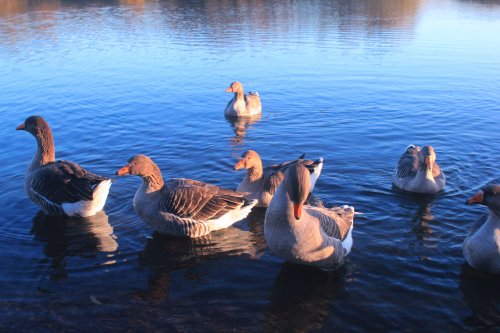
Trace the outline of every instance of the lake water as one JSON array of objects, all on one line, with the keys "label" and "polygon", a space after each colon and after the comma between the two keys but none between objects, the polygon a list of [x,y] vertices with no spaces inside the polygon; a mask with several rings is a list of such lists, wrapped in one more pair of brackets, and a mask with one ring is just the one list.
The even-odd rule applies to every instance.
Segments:
[{"label": "lake water", "polygon": [[[463,331],[498,332],[500,328],[500,277],[473,271],[464,261],[460,246],[472,222],[488,209],[464,204],[486,182],[499,177],[500,117],[500,1],[419,0],[287,1],[162,1],[132,0],[59,1],[1,0],[0,5],[0,208],[0,331],[94,331],[327,332],[456,332]],[[266,164],[288,160],[305,153],[311,158],[324,157],[325,165],[314,194],[328,206],[348,203],[365,214],[355,217],[354,247],[343,269],[329,273],[288,264],[268,251],[263,235],[264,210],[257,211],[232,227],[195,241],[155,235],[135,214],[131,201],[140,181],[137,177],[123,177],[114,183],[104,213],[85,220],[48,218],[28,199],[23,187],[25,170],[35,151],[35,141],[29,134],[13,130],[30,114],[44,115],[54,130],[57,158],[74,160],[92,171],[110,176],[135,153],[150,155],[167,176],[192,178],[235,189],[244,173],[231,171],[237,157],[249,148],[258,151]],[[432,144],[449,182],[445,192],[434,197],[416,196],[395,191],[391,185],[391,173],[401,153],[410,144]],[[236,123],[225,119],[222,112],[231,96],[223,91],[236,79],[242,82],[247,91],[259,90],[263,105],[262,119]]]}]

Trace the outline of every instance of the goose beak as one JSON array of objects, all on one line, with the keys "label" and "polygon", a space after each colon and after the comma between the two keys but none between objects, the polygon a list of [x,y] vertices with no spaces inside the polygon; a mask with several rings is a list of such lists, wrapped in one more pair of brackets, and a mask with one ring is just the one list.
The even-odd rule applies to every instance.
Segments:
[{"label": "goose beak", "polygon": [[23,121],[23,123],[16,127],[16,130],[25,130],[25,124]]},{"label": "goose beak", "polygon": [[229,92],[227,93],[232,92],[233,92],[232,88],[230,87],[226,89],[225,92]]},{"label": "goose beak", "polygon": [[479,192],[469,199],[468,199],[466,203],[470,205],[471,204],[482,204],[483,202],[484,197],[484,193],[483,191],[479,191]]},{"label": "goose beak", "polygon": [[299,220],[301,217],[302,212],[303,204],[300,203],[300,204],[293,203],[294,216],[296,220]]},{"label": "goose beak", "polygon": [[234,172],[235,171],[239,170],[245,167],[244,164],[243,160],[238,161],[236,164],[235,163],[233,170],[234,168]]},{"label": "goose beak", "polygon": [[425,161],[426,163],[427,169],[432,169],[432,166],[433,164],[431,160],[430,156],[426,156],[428,157],[425,157]]},{"label": "goose beak", "polygon": [[130,175],[130,169],[128,164],[127,164],[116,172],[115,175],[119,176]]}]

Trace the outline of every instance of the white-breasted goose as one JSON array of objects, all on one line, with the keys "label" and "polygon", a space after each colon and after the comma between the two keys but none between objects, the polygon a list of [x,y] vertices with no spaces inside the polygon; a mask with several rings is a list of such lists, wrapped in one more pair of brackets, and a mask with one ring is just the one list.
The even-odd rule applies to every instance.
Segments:
[{"label": "white-breasted goose", "polygon": [[394,185],[401,189],[406,191],[427,194],[432,194],[443,190],[446,184],[446,178],[442,170],[436,162],[436,154],[432,146],[423,146],[421,150],[419,146],[409,145],[406,150],[402,155],[394,171],[393,178]]},{"label": "white-breasted goose", "polygon": [[35,155],[27,171],[25,179],[25,188],[30,199],[42,208],[47,215],[65,215],[72,216],[76,215],[84,217],[91,216],[102,210],[108,195],[111,184],[111,179],[94,174],[74,162],[63,160],[55,161],[55,147],[51,129],[46,121],[41,116],[31,116],[15,129],[29,132],[36,138],[38,147]]},{"label": "white-breasted goose", "polygon": [[262,108],[259,94],[256,92],[250,92],[247,94],[244,93],[243,87],[241,83],[237,81],[231,83],[231,85],[224,91],[234,93],[234,97],[229,101],[225,109],[224,114],[231,117],[251,116],[259,114],[262,112]]},{"label": "white-breasted goose", "polygon": [[500,184],[488,184],[482,188],[482,190],[468,200],[466,204],[480,204],[489,207],[489,213],[481,216],[476,221],[469,232],[463,244],[463,253],[466,260],[471,266],[479,270],[500,274]]},{"label": "white-breasted goose", "polygon": [[309,193],[310,181],[310,172],[303,164],[294,164],[286,170],[284,178],[266,211],[264,227],[264,236],[269,247],[274,254],[290,262],[314,266],[329,270],[343,264],[345,256],[350,252],[352,245],[352,232],[355,212],[353,207],[347,206],[329,208],[308,206],[304,204]]},{"label": "white-breasted goose", "polygon": [[133,203],[136,212],[145,222],[158,232],[175,236],[199,237],[207,234],[212,231],[225,228],[246,217],[256,204],[258,200],[249,200],[244,198],[244,194],[194,180],[178,178],[164,182],[160,169],[150,158],[144,155],[136,155],[130,159],[127,164],[116,172],[117,176],[130,175],[138,175],[143,181],[136,192]]}]

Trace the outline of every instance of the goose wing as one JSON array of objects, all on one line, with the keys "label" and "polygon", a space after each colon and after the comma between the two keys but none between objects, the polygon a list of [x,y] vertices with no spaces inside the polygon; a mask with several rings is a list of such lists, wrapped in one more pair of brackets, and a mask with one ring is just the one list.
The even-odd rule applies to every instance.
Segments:
[{"label": "goose wing", "polygon": [[203,221],[217,219],[231,211],[239,208],[244,205],[247,201],[243,196],[245,194],[229,190],[220,187],[189,179],[172,179],[164,185],[160,207],[161,211],[176,215],[182,218],[189,218],[194,220]]},{"label": "goose wing", "polygon": [[274,194],[284,177],[284,174],[287,168],[295,163],[302,163],[312,174],[321,161],[320,159],[315,161],[311,160],[304,160],[304,154],[297,159],[289,161],[279,164],[272,165],[265,168],[263,177],[264,179],[264,190],[270,193],[270,194]]},{"label": "goose wing", "polygon": [[32,190],[37,194],[42,196],[51,202],[59,204],[66,203],[73,203],[82,200],[89,201],[93,200],[93,192],[97,184],[104,180],[109,179],[89,172],[79,165],[73,162],[61,160],[46,165],[38,169],[33,175],[31,183]]},{"label": "goose wing", "polygon": [[306,206],[307,213],[318,220],[324,232],[330,237],[338,239],[342,241],[345,239],[349,231],[353,227],[354,213],[354,208],[347,206],[330,208]]},{"label": "goose wing", "polygon": [[418,155],[419,147],[417,146],[410,145],[405,152],[401,157],[398,162],[396,173],[397,178],[408,178],[413,177],[417,174],[418,166]]}]

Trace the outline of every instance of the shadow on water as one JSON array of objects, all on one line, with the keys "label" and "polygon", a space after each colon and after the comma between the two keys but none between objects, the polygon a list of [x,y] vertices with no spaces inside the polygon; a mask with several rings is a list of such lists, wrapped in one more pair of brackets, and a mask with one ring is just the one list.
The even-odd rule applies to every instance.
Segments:
[{"label": "shadow on water", "polygon": [[65,217],[47,216],[40,210],[33,219],[32,232],[37,240],[45,243],[44,252],[45,256],[51,260],[51,266],[53,270],[51,274],[51,279],[56,280],[67,278],[68,274],[66,270],[66,258],[70,257],[95,258],[99,252],[109,253],[117,250],[118,244],[114,235],[112,226],[108,223],[108,214],[101,212],[94,216],[84,218],[80,217]]},{"label": "shadow on water", "polygon": [[147,290],[140,290],[133,295],[142,300],[147,300],[153,303],[157,303],[168,298],[170,282],[170,273],[180,269],[192,267],[209,260],[213,260],[235,256],[245,256],[248,258],[255,259],[261,256],[263,252],[262,244],[254,239],[253,232],[244,230],[234,227],[230,227],[224,230],[213,232],[203,237],[195,238],[174,237],[154,232],[153,237],[148,240],[144,249],[138,254],[140,266],[148,267],[151,271],[148,280],[148,286]]},{"label": "shadow on water", "polygon": [[345,267],[333,272],[326,272],[316,268],[288,263],[284,263],[279,273],[274,282],[270,298],[271,303],[264,315],[264,332],[300,332],[317,331],[321,329],[329,317],[336,294],[341,293],[344,289],[346,271]]},{"label": "shadow on water", "polygon": [[464,300],[472,312],[472,315],[464,319],[464,323],[469,326],[476,326],[500,329],[500,279],[499,275],[487,273],[476,270],[465,263],[461,270],[459,286]]}]

